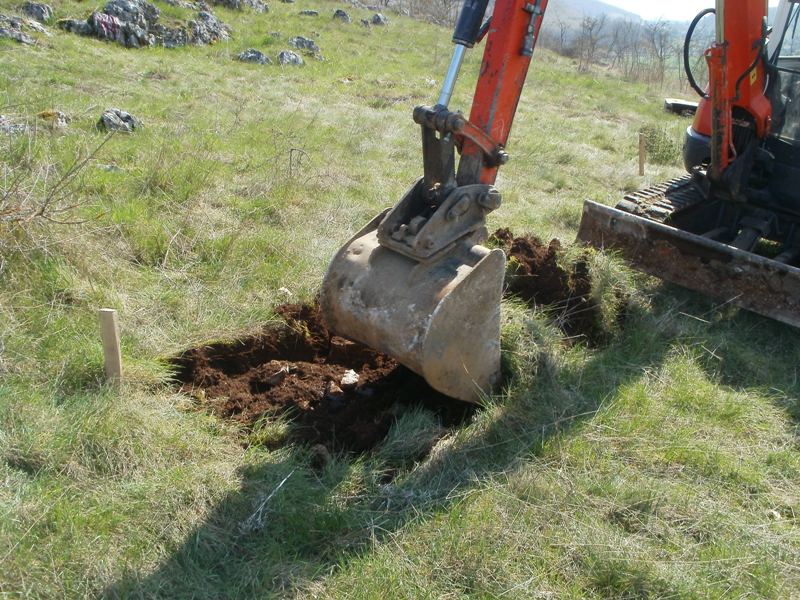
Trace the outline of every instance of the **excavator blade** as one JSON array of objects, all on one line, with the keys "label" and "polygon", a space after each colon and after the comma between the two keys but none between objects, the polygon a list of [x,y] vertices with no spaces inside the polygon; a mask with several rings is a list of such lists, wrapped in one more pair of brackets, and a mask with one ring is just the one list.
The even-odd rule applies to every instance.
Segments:
[{"label": "excavator blade", "polygon": [[750,252],[746,252],[667,223],[674,212],[702,209],[702,197],[692,189],[688,178],[683,178],[629,196],[614,208],[586,200],[577,240],[600,249],[615,249],[637,269],[649,274],[796,327],[800,327],[800,269]]},{"label": "excavator blade", "polygon": [[344,245],[331,262],[321,289],[320,302],[325,320],[333,333],[361,343],[389,355],[424,378],[435,389],[449,396],[468,402],[478,402],[500,381],[500,304],[504,279],[505,255],[501,250],[489,250],[478,244],[486,230],[461,239],[429,260],[418,261],[382,246],[378,241],[377,230],[387,211],[381,213]]}]

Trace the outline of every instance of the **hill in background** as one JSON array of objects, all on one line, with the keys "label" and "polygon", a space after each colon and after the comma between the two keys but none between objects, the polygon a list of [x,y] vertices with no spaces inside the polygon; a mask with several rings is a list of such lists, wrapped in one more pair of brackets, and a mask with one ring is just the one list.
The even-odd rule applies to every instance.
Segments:
[{"label": "hill in background", "polygon": [[600,17],[605,15],[610,19],[625,19],[635,21],[642,21],[641,17],[633,13],[597,0],[551,0],[548,4],[546,19],[552,23],[560,21],[572,24],[579,24],[584,17]]}]

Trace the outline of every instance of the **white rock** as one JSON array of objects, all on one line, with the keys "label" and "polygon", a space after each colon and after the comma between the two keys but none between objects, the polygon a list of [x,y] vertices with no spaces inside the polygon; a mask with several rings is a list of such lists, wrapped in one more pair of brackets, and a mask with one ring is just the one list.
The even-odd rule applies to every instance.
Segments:
[{"label": "white rock", "polygon": [[358,384],[359,380],[359,375],[354,370],[350,369],[350,370],[345,371],[340,382],[340,386],[344,389],[353,388]]}]

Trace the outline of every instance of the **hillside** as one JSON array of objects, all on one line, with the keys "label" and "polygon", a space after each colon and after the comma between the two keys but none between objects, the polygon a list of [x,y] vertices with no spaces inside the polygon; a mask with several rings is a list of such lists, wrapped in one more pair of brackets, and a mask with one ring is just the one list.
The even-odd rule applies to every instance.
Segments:
[{"label": "hillside", "polygon": [[[584,256],[603,317],[595,336],[565,333],[561,308],[507,298],[503,310],[504,387],[469,411],[417,386],[382,414],[388,418],[367,449],[305,442],[320,431],[299,430],[297,413],[268,411],[244,422],[233,395],[216,397],[187,385],[178,355],[187,349],[232,378],[276,349],[269,334],[298,309],[278,305],[312,302],[332,254],[374,215],[396,202],[421,173],[420,135],[410,116],[414,106],[434,100],[451,51],[449,31],[387,12],[388,26],[360,26],[375,12],[324,0],[271,3],[267,13],[213,6],[213,14],[231,30],[214,44],[134,49],[46,26],[48,34],[28,30],[36,45],[0,38],[0,441],[0,598],[788,598],[800,591],[800,381],[800,332],[632,272],[610,254]],[[536,53],[498,184],[504,199],[488,226],[551,239],[574,240],[585,197],[612,204],[628,191],[681,174],[679,153],[686,120],[662,112],[663,90],[621,81],[605,69],[578,74],[575,62],[545,51]],[[105,382],[96,311],[102,306],[119,310],[125,380],[119,389]],[[195,4],[158,1],[162,39],[176,39],[185,23],[201,21]],[[106,134],[96,124],[108,107],[127,111],[142,123],[130,133]],[[467,108],[480,60],[471,53],[452,104]],[[56,18],[86,19],[97,5],[67,0],[54,4]],[[659,142],[643,178],[636,173],[639,131]],[[252,336],[263,346],[223,345],[237,360],[216,356],[217,342]],[[308,345],[320,336],[294,322],[283,334]],[[248,48],[261,51],[273,64],[242,63],[236,57]],[[291,49],[303,56],[304,66],[278,65],[278,54]],[[306,376],[270,363],[269,380]],[[303,52],[288,43],[296,35],[313,41],[320,50]],[[18,15],[18,0],[0,0],[0,15]],[[332,20],[337,7],[350,13],[352,24]],[[577,260],[574,248],[557,257],[561,265]],[[329,414],[350,414],[340,402]]]},{"label": "hillside", "polygon": [[638,15],[598,0],[551,0],[548,4],[548,14],[546,18],[551,22],[560,20],[566,23],[577,25],[584,17],[599,17],[605,15],[610,19],[625,19],[635,21],[642,20]]}]

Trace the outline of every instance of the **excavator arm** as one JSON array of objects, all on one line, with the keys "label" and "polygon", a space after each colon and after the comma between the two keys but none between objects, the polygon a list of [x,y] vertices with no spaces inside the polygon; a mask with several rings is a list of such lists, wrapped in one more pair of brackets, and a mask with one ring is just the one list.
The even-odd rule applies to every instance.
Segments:
[{"label": "excavator arm", "polygon": [[[486,216],[501,205],[501,195],[494,185],[499,167],[509,160],[506,145],[547,5],[547,0],[497,0],[490,20],[484,20],[489,0],[465,0],[453,36],[455,47],[436,105],[416,107],[412,116],[421,129],[424,174],[395,206],[378,215],[343,246],[330,265],[320,293],[321,308],[331,331],[385,352],[425,378],[432,387],[455,398],[476,403],[496,385],[500,377],[500,308],[506,257],[500,249],[490,250],[480,244],[487,238]],[[482,63],[469,118],[449,106],[466,50],[486,39]]]}]

